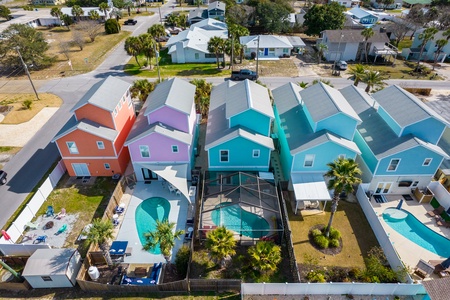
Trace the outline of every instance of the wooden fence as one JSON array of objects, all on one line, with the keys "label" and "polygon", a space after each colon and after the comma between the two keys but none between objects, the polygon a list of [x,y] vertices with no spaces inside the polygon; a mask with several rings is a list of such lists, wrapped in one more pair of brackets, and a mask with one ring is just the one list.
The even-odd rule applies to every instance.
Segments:
[{"label": "wooden fence", "polygon": [[27,290],[31,289],[31,287],[28,283],[28,282],[25,281],[21,283],[15,282],[1,282],[0,285],[0,290],[4,290],[17,291]]},{"label": "wooden fence", "polygon": [[191,292],[201,292],[208,291],[221,292],[234,291],[240,293],[241,289],[241,280],[235,279],[237,280],[229,279],[189,279],[189,287]]},{"label": "wooden fence", "polygon": [[104,220],[106,219],[111,220],[113,215],[115,214],[115,209],[120,203],[120,201],[125,191],[126,187],[126,177],[122,176],[113,192],[109,202],[106,208],[102,219]]},{"label": "wooden fence", "polygon": [[165,283],[156,285],[144,285],[140,286],[130,285],[119,285],[103,284],[91,281],[85,280],[76,279],[80,287],[83,291],[104,292],[109,292],[132,293],[143,293],[166,292],[188,292],[188,284],[187,280],[183,280],[169,283]]}]

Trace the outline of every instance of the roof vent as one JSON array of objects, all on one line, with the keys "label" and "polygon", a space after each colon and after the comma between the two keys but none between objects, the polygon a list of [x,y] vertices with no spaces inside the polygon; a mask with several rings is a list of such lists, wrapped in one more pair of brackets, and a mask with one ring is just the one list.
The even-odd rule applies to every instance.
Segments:
[{"label": "roof vent", "polygon": [[364,138],[366,142],[370,142],[374,140],[373,139],[371,136],[366,136],[368,137],[364,137]]}]

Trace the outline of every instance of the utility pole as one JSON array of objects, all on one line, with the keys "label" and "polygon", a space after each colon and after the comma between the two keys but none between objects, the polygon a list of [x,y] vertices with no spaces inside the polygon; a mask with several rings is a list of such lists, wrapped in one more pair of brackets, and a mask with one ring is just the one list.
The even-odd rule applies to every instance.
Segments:
[{"label": "utility pole", "polygon": [[[341,30],[340,39],[338,45],[339,60],[341,60],[341,57],[342,55],[340,51],[340,47],[342,39],[344,36]],[[336,75],[338,75],[338,72],[336,70],[336,63],[338,59],[336,55],[333,67],[333,73],[331,74]]]},{"label": "utility pole", "polygon": [[231,48],[232,46],[231,53],[231,69],[233,72],[233,68],[234,54],[234,38],[231,34],[230,36],[232,40],[231,41]]},{"label": "utility pole", "polygon": [[156,42],[155,40],[153,45],[154,49],[156,58],[156,63],[157,67],[158,77],[159,82],[161,82],[160,72],[159,63],[159,51],[156,50]]},{"label": "utility pole", "polygon": [[28,70],[28,68],[23,59],[20,52],[19,47],[15,47],[15,49],[16,49],[20,59],[22,63],[29,80],[31,84],[37,99],[38,100],[40,100],[37,92],[31,78],[30,74]]},{"label": "utility pole", "polygon": [[160,22],[163,26],[163,22],[162,19],[160,6],[158,6],[159,14],[160,18]]},{"label": "utility pole", "polygon": [[258,70],[259,60],[259,49],[260,39],[260,35],[258,35],[257,41],[257,45],[256,60],[257,60],[256,63],[256,74],[258,78],[259,76]]}]

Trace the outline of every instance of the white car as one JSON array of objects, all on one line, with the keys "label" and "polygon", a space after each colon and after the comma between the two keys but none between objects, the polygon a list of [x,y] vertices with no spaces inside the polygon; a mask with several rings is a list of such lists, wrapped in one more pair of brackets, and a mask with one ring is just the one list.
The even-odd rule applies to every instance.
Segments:
[{"label": "white car", "polygon": [[347,63],[344,61],[338,61],[336,65],[337,69],[342,70],[346,70],[347,68]]}]

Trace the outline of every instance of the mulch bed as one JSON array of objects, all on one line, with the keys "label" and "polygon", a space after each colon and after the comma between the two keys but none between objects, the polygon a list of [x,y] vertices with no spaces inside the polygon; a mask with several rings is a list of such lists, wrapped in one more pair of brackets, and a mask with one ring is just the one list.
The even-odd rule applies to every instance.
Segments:
[{"label": "mulch bed", "polygon": [[6,106],[0,105],[0,114],[3,114],[5,117],[13,108],[13,106]]},{"label": "mulch bed", "polygon": [[324,254],[329,255],[334,255],[338,254],[342,251],[343,245],[342,238],[339,239],[339,247],[332,247],[324,249],[322,249],[318,247],[314,244],[313,239],[311,232],[315,229],[318,229],[322,231],[322,230],[327,226],[323,224],[319,224],[310,228],[308,236],[309,237],[309,241],[314,248]]}]

